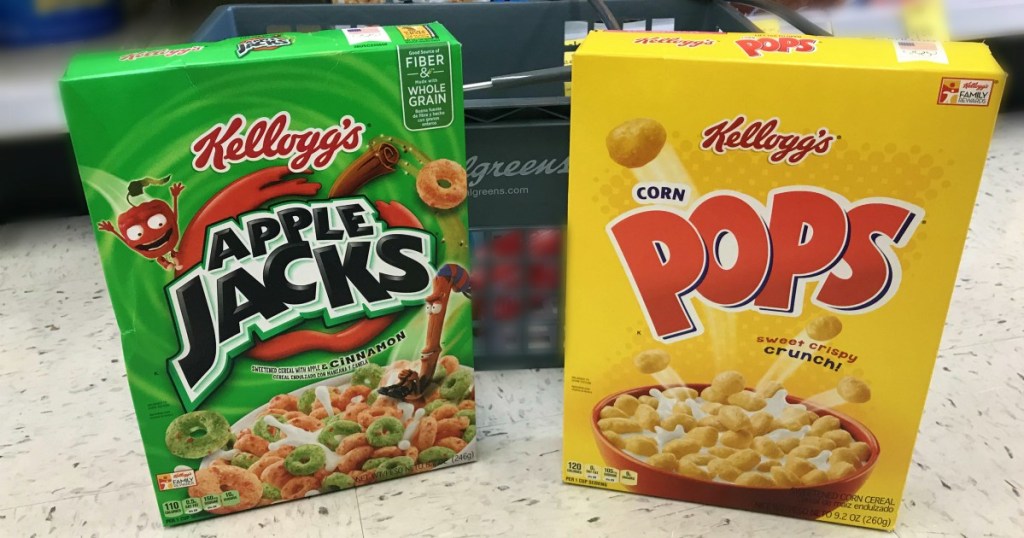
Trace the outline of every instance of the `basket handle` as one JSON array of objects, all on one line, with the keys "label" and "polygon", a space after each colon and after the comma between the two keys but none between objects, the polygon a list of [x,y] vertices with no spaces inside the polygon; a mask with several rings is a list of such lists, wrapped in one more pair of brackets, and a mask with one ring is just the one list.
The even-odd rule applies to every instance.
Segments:
[{"label": "basket handle", "polygon": [[[489,89],[504,89],[547,82],[567,82],[571,80],[571,66],[562,66],[531,71],[495,76],[488,81],[465,84],[462,91],[467,92]],[[727,9],[732,9],[727,4],[731,2],[757,8],[775,15],[805,34],[817,36],[831,36],[830,33],[797,12],[772,0],[727,0],[712,0]],[[603,0],[589,0],[590,4],[598,13],[609,29],[618,30],[621,26]]]},{"label": "basket handle", "polygon": [[[728,0],[728,3],[732,3],[744,5],[762,10],[772,14],[778,17],[806,35],[830,37],[832,34],[808,19],[796,11],[790,8],[772,0]],[[604,1],[602,0],[592,0],[595,1]],[[715,0],[720,2],[723,0]]]}]

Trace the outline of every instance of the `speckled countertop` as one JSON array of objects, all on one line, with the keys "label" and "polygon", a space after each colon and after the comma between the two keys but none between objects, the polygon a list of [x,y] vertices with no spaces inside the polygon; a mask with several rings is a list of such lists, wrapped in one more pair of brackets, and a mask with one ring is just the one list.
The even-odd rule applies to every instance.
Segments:
[{"label": "speckled countertop", "polygon": [[[560,481],[562,373],[558,370],[480,373],[477,381],[481,462],[170,529],[161,528],[127,388],[117,332],[87,219],[70,218],[0,226],[0,407],[4,412],[5,434],[0,441],[0,536],[124,536],[159,534],[197,536],[284,536],[322,535],[382,537],[419,536],[671,536],[710,535],[875,536],[872,531],[564,485]],[[896,532],[900,536],[1024,536],[1024,279],[1019,275],[1024,256],[1024,115],[1003,115],[993,142],[919,436]]]}]

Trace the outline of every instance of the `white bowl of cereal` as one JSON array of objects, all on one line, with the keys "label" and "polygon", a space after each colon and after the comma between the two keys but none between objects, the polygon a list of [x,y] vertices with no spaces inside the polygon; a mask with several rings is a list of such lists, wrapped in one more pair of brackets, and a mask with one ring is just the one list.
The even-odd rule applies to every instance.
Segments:
[{"label": "white bowl of cereal", "polygon": [[816,519],[842,505],[854,495],[870,475],[881,451],[876,437],[862,424],[834,410],[821,408],[788,394],[778,385],[759,393],[739,385],[733,396],[717,394],[710,384],[667,387],[656,385],[635,388],[612,394],[599,401],[592,412],[592,428],[599,450],[608,466],[636,473],[636,485],[626,486],[639,493],[743,509]]},{"label": "white bowl of cereal", "polygon": [[[317,382],[289,393],[275,396],[231,425],[233,443],[203,458],[197,473],[198,485],[190,488],[189,496],[197,497],[212,493],[205,490],[229,487],[241,491],[242,503],[217,510],[226,513],[394,478],[472,460],[476,439],[473,370],[449,356],[440,360],[434,380],[424,393],[428,395],[412,402],[399,401],[377,393],[376,387],[389,385],[391,374],[409,366],[403,361],[384,368],[368,365],[348,374]],[[251,493],[242,489],[260,489],[254,504]]]}]

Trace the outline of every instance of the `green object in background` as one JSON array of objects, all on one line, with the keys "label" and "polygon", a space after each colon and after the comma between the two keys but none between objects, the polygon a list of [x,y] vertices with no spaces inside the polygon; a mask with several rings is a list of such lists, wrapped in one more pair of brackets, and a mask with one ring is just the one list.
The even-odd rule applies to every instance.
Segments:
[{"label": "green object in background", "polygon": [[[198,478],[224,481],[217,493],[179,483],[154,484],[166,526],[256,506],[263,484],[243,466],[207,470],[214,460],[230,460],[234,435],[240,451],[280,436],[256,421],[272,400],[308,412],[331,396],[313,387],[362,369],[360,382],[375,390],[382,368],[396,361],[417,361],[426,343],[429,309],[423,307],[443,266],[470,268],[466,203],[444,210],[428,206],[417,193],[415,173],[431,160],[446,159],[465,165],[461,47],[441,25],[436,24],[272,34],[130,52],[81,55],[73,60],[61,84],[62,97],[107,282],[121,334],[129,383],[152,476],[166,475],[186,465]],[[450,293],[440,340],[444,355],[454,355],[469,373],[473,365],[470,299],[460,293]],[[287,435],[290,427],[282,411],[265,418]],[[176,421],[173,452],[167,447],[168,425],[187,413],[193,419]],[[222,420],[231,425],[230,436],[221,431]],[[316,431],[302,444],[319,443]],[[244,428],[260,434],[244,438]]]}]

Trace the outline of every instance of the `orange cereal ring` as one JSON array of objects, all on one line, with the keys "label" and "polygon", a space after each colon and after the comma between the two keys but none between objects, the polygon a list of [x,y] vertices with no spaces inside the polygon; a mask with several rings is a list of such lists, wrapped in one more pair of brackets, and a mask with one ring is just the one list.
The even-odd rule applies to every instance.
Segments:
[{"label": "orange cereal ring", "polygon": [[293,418],[287,421],[289,424],[310,432],[313,432],[318,430],[323,426],[321,421],[309,416],[304,415],[302,416]]},{"label": "orange cereal ring", "polygon": [[417,427],[416,432],[413,438],[413,445],[419,450],[424,450],[433,445],[437,437],[438,421],[431,416],[421,418]]},{"label": "orange cereal ring", "polygon": [[[271,415],[283,415],[289,412],[295,410],[289,410],[278,408],[268,408],[267,410],[259,415],[261,417]],[[248,431],[247,429],[242,431]]]},{"label": "orange cereal ring", "polygon": [[294,451],[296,447],[290,445],[286,445],[266,454],[269,456],[272,455],[282,458],[286,457]]},{"label": "orange cereal ring", "polygon": [[370,408],[370,406],[363,402],[356,404],[351,404],[346,406],[344,414],[344,419],[351,421],[356,421],[359,414],[366,410]]},{"label": "orange cereal ring", "polygon": [[447,437],[461,437],[469,422],[467,417],[456,417],[438,421],[436,437],[439,439],[443,439]]},{"label": "orange cereal ring", "polygon": [[461,410],[475,409],[476,405],[475,401],[471,400],[464,400],[458,404],[458,408]]},{"label": "orange cereal ring", "polygon": [[289,480],[291,480],[294,476],[285,469],[283,460],[270,465],[265,468],[259,477],[261,481],[268,483],[279,489],[283,487]]},{"label": "orange cereal ring", "polygon": [[369,408],[359,413],[356,421],[365,429],[369,427],[374,421],[383,416],[390,416],[396,418],[401,419],[403,415],[397,408],[387,407],[376,407],[372,408]]},{"label": "orange cereal ring", "polygon": [[217,459],[212,462],[211,462],[209,466],[211,467],[225,465],[231,465],[230,461],[222,459]]},{"label": "orange cereal ring", "polygon": [[418,457],[419,453],[419,449],[415,446],[411,446],[404,453],[405,456],[410,458],[414,461],[416,461]]},{"label": "orange cereal ring", "polygon": [[[321,406],[321,407],[312,410],[309,416],[318,420],[322,420],[330,416],[332,416],[327,413],[326,409]],[[340,409],[335,407],[332,404],[332,415],[340,415],[341,413]]]},{"label": "orange cereal ring", "polygon": [[467,195],[467,178],[466,171],[456,162],[446,159],[439,159],[426,164],[416,176],[416,189],[421,199],[428,205],[437,209],[452,209],[464,201]]},{"label": "orange cereal ring", "polygon": [[258,456],[262,456],[268,452],[269,448],[269,443],[267,440],[250,433],[248,434],[240,435],[234,443],[234,448],[242,452],[247,452]]},{"label": "orange cereal ring", "polygon": [[317,479],[318,488],[319,490],[319,486],[326,477],[333,474],[334,470],[329,470],[325,467],[317,471],[311,476]]},{"label": "orange cereal ring", "polygon": [[259,478],[265,469],[274,463],[283,461],[283,457],[268,455],[261,458],[247,469]]},{"label": "orange cereal ring", "polygon": [[436,409],[431,413],[431,417],[439,421],[450,418],[454,416],[458,413],[459,409],[456,405],[450,404],[446,404],[441,406]]},{"label": "orange cereal ring", "polygon": [[287,411],[298,411],[298,399],[294,396],[287,394],[280,394],[272,398],[268,404],[268,408],[275,408]]},{"label": "orange cereal ring", "polygon": [[339,472],[347,473],[362,467],[363,463],[371,457],[374,450],[371,446],[360,446],[353,449],[342,456],[337,468]]},{"label": "orange cereal ring", "polygon": [[372,454],[372,458],[379,458],[383,457],[388,458],[392,458],[402,456],[404,455],[404,451],[403,451],[396,446],[387,446],[385,447],[377,448]]},{"label": "orange cereal ring", "polygon": [[312,476],[295,477],[288,481],[280,490],[282,499],[290,500],[300,498],[304,496],[310,491],[317,489],[321,482]]},{"label": "orange cereal ring", "polygon": [[442,447],[451,449],[457,453],[466,447],[467,443],[460,437],[446,437],[437,442],[436,445]]},{"label": "orange cereal ring", "polygon": [[284,421],[288,421],[295,418],[306,417],[306,414],[299,411],[286,411],[283,415]]},{"label": "orange cereal ring", "polygon": [[455,356],[451,355],[446,355],[440,359],[440,365],[446,370],[446,375],[450,375],[459,369],[459,361]]},{"label": "orange cereal ring", "polygon": [[356,433],[348,436],[344,437],[336,450],[337,454],[342,455],[358,447],[370,445],[364,433]]},{"label": "orange cereal ring", "polygon": [[370,387],[363,385],[349,385],[340,395],[346,405],[354,398],[358,396],[362,398],[364,402],[367,398],[372,390]]}]

